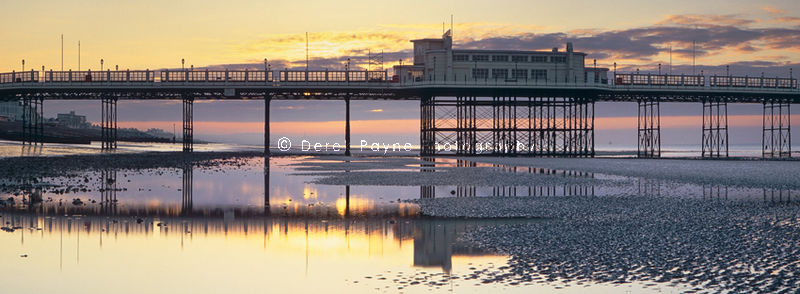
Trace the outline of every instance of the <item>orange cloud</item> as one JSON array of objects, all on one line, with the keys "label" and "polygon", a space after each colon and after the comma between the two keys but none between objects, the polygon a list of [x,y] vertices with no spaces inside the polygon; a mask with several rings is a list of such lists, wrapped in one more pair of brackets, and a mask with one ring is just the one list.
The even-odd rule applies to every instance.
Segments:
[{"label": "orange cloud", "polygon": [[784,23],[800,25],[800,17],[792,17],[786,16],[784,17],[779,17],[774,19],[774,21],[780,23]]},{"label": "orange cloud", "polygon": [[[388,24],[380,25],[374,28],[346,31],[308,32],[309,53],[316,58],[326,58],[366,54],[366,50],[371,49],[373,53],[382,51],[400,51],[412,49],[409,40],[430,37],[438,37],[442,24],[426,23],[422,24]],[[234,46],[234,50],[242,55],[251,56],[277,56],[289,60],[300,60],[305,58],[305,33],[300,34],[279,34],[266,36],[254,41]],[[479,39],[500,35],[515,35],[542,30],[546,27],[505,23],[478,22],[456,23],[454,29],[455,42]],[[450,24],[446,24],[446,29],[450,29]]]},{"label": "orange cloud", "polygon": [[710,27],[722,25],[730,25],[739,26],[748,25],[759,21],[760,20],[745,19],[735,15],[722,15],[700,14],[675,15],[671,14],[666,16],[664,20],[657,22],[657,24],[691,25],[695,25],[701,27]]},{"label": "orange cloud", "polygon": [[768,5],[764,5],[766,6],[762,6],[761,9],[772,15],[776,15],[783,14],[787,13],[787,11],[782,9],[780,9],[774,6]]}]

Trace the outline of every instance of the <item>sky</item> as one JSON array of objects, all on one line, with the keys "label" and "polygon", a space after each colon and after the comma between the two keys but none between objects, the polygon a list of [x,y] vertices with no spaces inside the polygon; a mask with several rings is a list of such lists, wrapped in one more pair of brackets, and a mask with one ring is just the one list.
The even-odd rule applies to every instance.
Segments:
[{"label": "sky", "polygon": [[[311,68],[341,68],[348,57],[362,67],[368,52],[383,52],[385,66],[411,61],[410,39],[441,36],[443,22],[449,28],[452,14],[455,48],[544,50],[573,42],[576,50],[588,53],[587,63],[596,58],[599,66],[611,67],[616,62],[619,71],[657,71],[659,62],[665,72],[692,73],[692,53],[696,56],[696,70],[711,74],[725,74],[726,68],[736,75],[787,76],[800,60],[800,1],[624,1],[620,0],[555,2],[551,1],[354,1],[251,1],[239,0],[149,1],[93,0],[59,1],[0,1],[0,71],[20,70],[23,58],[27,68],[61,69],[61,34],[64,40],[63,63],[65,69],[78,69],[78,40],[81,44],[81,69],[99,69],[102,58],[106,68],[135,69],[179,68],[184,58],[187,66],[218,68],[262,68],[265,57],[275,69],[305,66],[305,32],[309,34],[309,53]],[[197,105],[195,118],[199,123],[196,138],[250,142],[259,137],[255,122],[263,122],[263,102],[241,101],[237,102],[209,102]],[[332,107],[336,102],[277,101],[272,104],[273,123],[279,123],[287,133],[337,137],[335,125],[341,122],[344,106]],[[372,102],[355,102],[353,119],[365,121],[358,131],[366,135],[389,129],[397,137],[418,139],[418,106],[413,102]],[[152,126],[171,130],[171,124],[180,119],[180,105],[174,102],[149,101],[120,103],[120,121],[130,126]],[[62,102],[47,101],[45,111],[49,115],[74,109],[94,120],[99,120],[99,102],[78,101]],[[636,112],[635,104],[619,107],[598,105],[597,116],[611,118],[610,125],[625,125]],[[665,105],[664,115],[700,115],[700,105]],[[734,107],[744,115],[758,115],[760,106]],[[608,135],[625,142],[630,139],[627,131],[624,135]],[[669,126],[668,128],[693,130],[699,126]],[[321,121],[329,122],[325,127],[308,124]],[[398,128],[398,120],[404,121],[403,128]],[[746,136],[760,139],[759,133]]]}]

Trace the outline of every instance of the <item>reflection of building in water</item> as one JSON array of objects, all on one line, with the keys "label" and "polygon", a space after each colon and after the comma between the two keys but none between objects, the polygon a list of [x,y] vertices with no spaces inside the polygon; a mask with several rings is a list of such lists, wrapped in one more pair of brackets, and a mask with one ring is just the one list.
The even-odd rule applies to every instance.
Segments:
[{"label": "reflection of building in water", "polygon": [[439,220],[435,221],[422,220],[414,222],[414,230],[413,234],[414,242],[414,266],[427,267],[441,267],[444,271],[449,273],[452,268],[452,256],[484,256],[493,254],[474,247],[469,244],[457,241],[457,236],[468,230],[476,228],[480,226],[527,222],[526,220]]},{"label": "reflection of building in water", "polygon": [[455,226],[444,223],[436,222],[421,222],[416,224],[415,228],[414,243],[414,266],[441,266],[444,271],[449,272],[452,267],[451,261],[452,253],[451,243],[454,242],[456,234],[455,230]]},{"label": "reflection of building in water", "polygon": [[[383,218],[317,219],[286,217],[252,218],[164,217],[46,216],[29,213],[18,214],[4,214],[3,219],[13,226],[24,227],[23,231],[33,228],[41,229],[43,234],[51,236],[62,233],[74,242],[77,234],[83,235],[80,239],[101,240],[111,237],[120,239],[116,242],[126,242],[125,236],[134,236],[136,241],[146,240],[153,236],[170,237],[195,240],[209,236],[225,236],[242,240],[263,235],[265,248],[276,242],[275,250],[316,252],[306,257],[335,254],[378,255],[388,254],[410,259],[410,251],[402,249],[413,241],[413,265],[418,266],[429,266],[440,267],[445,271],[451,271],[451,256],[476,256],[489,254],[455,241],[457,234],[479,225],[505,223],[501,221],[431,220]],[[96,251],[86,249],[85,253],[91,254]],[[299,242],[304,242],[306,246],[296,246]]]}]

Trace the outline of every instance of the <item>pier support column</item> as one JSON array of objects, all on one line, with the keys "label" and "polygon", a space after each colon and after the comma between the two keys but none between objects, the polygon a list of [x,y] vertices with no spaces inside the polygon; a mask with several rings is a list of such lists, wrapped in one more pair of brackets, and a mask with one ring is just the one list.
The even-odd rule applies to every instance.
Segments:
[{"label": "pier support column", "polygon": [[345,107],[346,105],[345,118],[346,123],[345,126],[345,156],[349,156],[351,155],[351,151],[350,146],[351,145],[350,138],[350,97],[349,95],[345,97]]},{"label": "pier support column", "polygon": [[[266,156],[270,156],[270,112],[271,96],[267,95],[266,94],[265,98],[264,123],[264,152]],[[268,158],[264,159],[268,161]]]},{"label": "pier support column", "polygon": [[22,141],[23,145],[30,145],[43,144],[44,135],[43,134],[43,98],[39,97],[33,97],[29,95],[25,95],[22,99],[23,112],[22,119]]},{"label": "pier support column", "polygon": [[423,156],[433,155],[435,152],[435,140],[434,136],[435,132],[435,126],[434,97],[427,96],[429,97],[422,97],[420,104],[420,154]]},{"label": "pier support column", "polygon": [[762,154],[764,158],[786,158],[791,157],[791,132],[790,105],[789,101],[782,99],[769,99],[764,101],[763,105],[762,128]]},{"label": "pier support column", "polygon": [[184,97],[183,100],[183,152],[192,152],[193,150],[193,97]]},{"label": "pier support column", "polygon": [[476,155],[477,141],[476,135],[477,131],[476,118],[476,112],[475,97],[457,97],[456,107],[457,113],[456,117],[457,123],[456,130],[457,154],[464,155]]},{"label": "pier support column", "polygon": [[481,99],[474,97],[437,97],[424,99],[421,103],[421,143],[423,155],[436,153],[466,155],[491,154],[505,156],[515,156],[519,155],[536,156],[592,157],[595,153],[594,142],[594,97],[531,97],[521,99],[513,96]]},{"label": "pier support column", "polygon": [[492,127],[493,137],[493,153],[499,155],[516,155],[516,97],[493,97],[492,103],[493,113],[493,123]]},{"label": "pier support column", "polygon": [[528,149],[527,154],[533,156],[593,157],[595,153],[594,136],[594,99],[585,97],[532,97],[525,102],[529,108],[522,111],[527,112],[527,118],[523,116],[522,119],[527,121],[523,123],[528,128],[516,128],[520,134],[516,136],[527,140]]},{"label": "pier support column", "polygon": [[649,98],[651,99],[638,99],[638,141],[637,156],[640,158],[659,158],[661,154],[660,127],[660,104],[657,98],[655,99]]},{"label": "pier support column", "polygon": [[729,157],[728,129],[727,108],[727,102],[722,99],[718,98],[716,99],[707,99],[703,100],[703,115],[702,138],[702,146],[701,157],[706,158],[714,158]]},{"label": "pier support column", "polygon": [[117,97],[109,96],[101,98],[101,150],[111,150],[117,148]]}]

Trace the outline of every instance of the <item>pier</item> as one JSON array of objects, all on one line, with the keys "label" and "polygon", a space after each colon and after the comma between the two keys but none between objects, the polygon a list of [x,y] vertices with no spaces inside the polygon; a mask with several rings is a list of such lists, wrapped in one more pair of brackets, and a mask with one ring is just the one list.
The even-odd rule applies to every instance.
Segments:
[{"label": "pier", "polygon": [[762,155],[769,158],[791,156],[791,105],[800,102],[800,91],[795,78],[755,77],[613,73],[611,82],[579,81],[568,82],[524,79],[421,79],[401,81],[389,76],[388,71],[318,71],[292,70],[270,71],[263,70],[223,71],[200,70],[108,71],[35,71],[0,73],[0,101],[22,101],[25,110],[23,118],[24,144],[39,144],[42,137],[42,105],[44,100],[98,100],[102,105],[103,149],[116,149],[117,101],[121,99],[149,100],[154,99],[183,100],[183,150],[191,153],[193,144],[193,101],[203,99],[259,99],[265,101],[265,152],[269,143],[269,104],[272,99],[340,100],[344,102],[346,127],[344,136],[349,147],[349,105],[351,100],[412,100],[420,102],[421,136],[422,155],[447,153],[435,147],[436,142],[455,142],[451,154],[476,155],[475,144],[483,142],[492,147],[490,155],[504,155],[594,157],[594,103],[599,102],[634,102],[638,104],[638,157],[660,157],[660,102],[701,103],[703,112],[702,144],[702,157],[728,157],[728,132],[727,103],[754,103],[763,104]]}]

